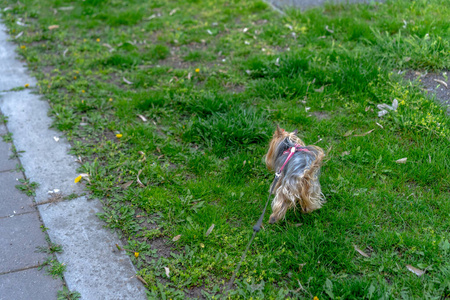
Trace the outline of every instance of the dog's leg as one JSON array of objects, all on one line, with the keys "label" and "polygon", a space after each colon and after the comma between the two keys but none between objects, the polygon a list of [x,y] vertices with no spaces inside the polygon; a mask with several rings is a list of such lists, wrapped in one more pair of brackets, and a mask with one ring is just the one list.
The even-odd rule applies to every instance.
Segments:
[{"label": "dog's leg", "polygon": [[293,199],[292,195],[288,195],[291,193],[286,193],[285,189],[282,185],[281,187],[277,189],[275,198],[274,199],[272,203],[272,213],[270,217],[269,223],[273,224],[274,223],[284,218],[287,210],[293,207],[295,207],[295,199]]}]

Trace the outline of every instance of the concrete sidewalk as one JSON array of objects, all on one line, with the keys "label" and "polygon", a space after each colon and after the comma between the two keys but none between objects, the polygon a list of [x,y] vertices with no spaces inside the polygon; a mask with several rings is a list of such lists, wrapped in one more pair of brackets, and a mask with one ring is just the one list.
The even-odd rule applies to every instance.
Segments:
[{"label": "concrete sidewalk", "polygon": [[347,4],[364,3],[368,4],[374,2],[382,2],[385,0],[265,0],[269,3],[276,9],[285,10],[291,8],[295,8],[303,10],[310,8],[327,4]]},{"label": "concrete sidewalk", "polygon": [[[20,192],[15,186],[20,184],[19,179],[24,179],[24,175],[20,170],[21,164],[17,158],[10,158],[13,154],[12,148],[13,144],[4,142],[2,138],[0,142],[0,266],[0,299],[24,299],[56,299],[58,290],[62,290],[62,281],[46,275],[44,270],[39,271],[38,266],[50,255],[43,253],[36,252],[37,247],[48,247],[45,234],[41,229],[42,224],[39,213],[33,203],[33,199]],[[0,135],[8,135],[7,126],[0,124]]]},{"label": "concrete sidewalk", "polygon": [[[0,140],[0,300],[40,299],[51,300],[57,298],[57,292],[66,284],[69,290],[79,292],[82,299],[146,299],[146,291],[142,284],[136,277],[136,271],[125,251],[118,251],[116,245],[122,246],[120,241],[114,233],[104,227],[104,223],[95,215],[103,209],[101,203],[95,199],[87,199],[82,183],[75,184],[74,179],[78,176],[76,158],[68,154],[70,146],[62,133],[49,129],[53,121],[47,116],[49,108],[48,102],[31,92],[36,88],[36,80],[28,75],[25,66],[16,58],[15,45],[10,42],[4,25],[0,23],[0,110],[8,119],[6,125],[0,124],[0,134],[9,140],[12,133],[12,143]],[[37,247],[48,247],[46,233],[52,242],[62,246],[63,252],[56,254],[58,261],[66,265],[64,276],[65,282],[53,279],[37,269],[50,254],[36,252]],[[15,186],[20,184],[19,179],[25,179],[39,184],[34,197],[29,197],[19,191]],[[57,189],[61,201],[55,202],[51,197]],[[14,91],[28,83],[29,89]],[[42,226],[48,228],[45,234],[42,230]],[[13,152],[21,154],[12,158]],[[17,151],[13,151],[13,143]]]}]

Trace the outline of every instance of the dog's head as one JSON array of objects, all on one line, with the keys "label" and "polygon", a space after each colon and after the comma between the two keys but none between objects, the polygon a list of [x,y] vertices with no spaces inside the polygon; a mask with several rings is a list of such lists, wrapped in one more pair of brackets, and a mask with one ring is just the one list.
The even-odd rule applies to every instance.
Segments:
[{"label": "dog's head", "polygon": [[275,161],[280,151],[284,151],[286,149],[283,149],[289,140],[291,143],[298,144],[304,147],[304,142],[299,138],[297,136],[298,130],[294,130],[293,132],[288,132],[277,125],[277,127],[274,133],[271,141],[269,145],[269,149],[265,157],[265,163],[269,170],[273,171],[275,168]]}]

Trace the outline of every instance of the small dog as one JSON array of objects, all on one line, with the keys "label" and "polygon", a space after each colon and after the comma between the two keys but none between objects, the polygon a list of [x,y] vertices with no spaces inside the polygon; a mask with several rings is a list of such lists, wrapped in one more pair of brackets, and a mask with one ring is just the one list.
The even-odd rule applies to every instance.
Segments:
[{"label": "small dog", "polygon": [[290,133],[280,128],[277,124],[277,128],[270,143],[268,152],[265,157],[265,163],[269,170],[276,172],[276,176],[280,177],[276,185],[273,190],[275,197],[272,203],[272,212],[269,222],[272,224],[285,217],[286,211],[290,208],[295,208],[297,202],[301,206],[302,212],[307,213],[311,212],[322,207],[325,200],[321,190],[319,179],[321,165],[324,155],[323,150],[316,146],[305,146],[304,142],[297,136],[297,130]]}]

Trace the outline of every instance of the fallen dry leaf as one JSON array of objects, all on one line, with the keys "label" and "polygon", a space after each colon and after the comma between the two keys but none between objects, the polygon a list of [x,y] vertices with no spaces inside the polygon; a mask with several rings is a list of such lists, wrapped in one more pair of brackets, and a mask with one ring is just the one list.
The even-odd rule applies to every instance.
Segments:
[{"label": "fallen dry leaf", "polygon": [[133,180],[131,180],[127,182],[119,186],[121,186],[121,188],[126,189],[135,181]]},{"label": "fallen dry leaf", "polygon": [[178,241],[181,237],[181,234],[176,236],[171,240],[174,242]]},{"label": "fallen dry leaf", "polygon": [[447,88],[448,88],[448,87],[447,83],[441,80],[437,79],[432,79],[435,81],[443,85]]},{"label": "fallen dry leaf", "polygon": [[52,25],[47,28],[50,30],[51,30],[59,28],[59,25]]},{"label": "fallen dry leaf", "polygon": [[348,131],[342,136],[346,137],[350,136],[354,131],[355,130],[350,130]]},{"label": "fallen dry leaf", "polygon": [[376,125],[377,125],[381,128],[383,129],[384,127],[380,124],[377,122],[376,121]]},{"label": "fallen dry leaf", "polygon": [[403,158],[396,160],[396,163],[401,164],[402,164],[406,163],[407,159],[408,158]]},{"label": "fallen dry leaf", "polygon": [[318,89],[314,89],[315,92],[322,93],[324,90],[324,86],[322,86]]},{"label": "fallen dry leaf", "polygon": [[142,169],[138,171],[137,180],[138,183],[140,187],[145,187],[145,185],[141,182],[139,177],[142,171]]},{"label": "fallen dry leaf", "polygon": [[387,114],[389,110],[392,111],[396,111],[398,107],[398,100],[396,99],[394,99],[392,103],[392,105],[384,104],[378,104],[377,107],[380,111],[378,112],[378,116],[381,117]]},{"label": "fallen dry leaf", "polygon": [[349,151],[345,151],[341,153],[341,156],[345,156],[350,155],[350,152]]},{"label": "fallen dry leaf", "polygon": [[106,43],[103,43],[102,46],[104,46],[110,49],[111,50],[113,50],[113,47],[110,45]]},{"label": "fallen dry leaf", "polygon": [[326,30],[331,33],[334,33],[334,31],[330,29],[329,29],[328,25],[326,25],[325,30]]},{"label": "fallen dry leaf", "polygon": [[365,257],[367,258],[371,257],[369,255],[360,249],[355,245],[354,244],[354,249],[360,254]]},{"label": "fallen dry leaf", "polygon": [[303,264],[299,264],[299,272],[301,272],[303,268],[306,264],[307,263],[301,263]]},{"label": "fallen dry leaf", "polygon": [[137,277],[139,281],[140,280],[144,285],[148,285],[148,284],[140,275],[136,275],[136,279]]},{"label": "fallen dry leaf", "polygon": [[353,135],[356,137],[360,137],[365,136],[369,134],[375,130],[376,129],[373,129],[369,131],[362,134]]},{"label": "fallen dry leaf", "polygon": [[70,6],[66,7],[62,7],[58,8],[58,10],[65,11],[72,10],[75,8],[73,6]]},{"label": "fallen dry leaf", "polygon": [[144,116],[140,114],[137,114],[137,115],[143,122],[147,122],[147,118]]},{"label": "fallen dry leaf", "polygon": [[277,66],[280,66],[279,62],[280,58],[278,57],[275,62],[276,67]]},{"label": "fallen dry leaf", "polygon": [[84,179],[90,183],[90,175],[86,173],[81,173],[80,176]]},{"label": "fallen dry leaf", "polygon": [[420,277],[421,276],[426,272],[426,270],[422,270],[414,267],[410,265],[406,265],[407,269],[415,274]]},{"label": "fallen dry leaf", "polygon": [[213,230],[215,226],[215,224],[212,224],[207,231],[205,235],[206,237],[210,235]]},{"label": "fallen dry leaf", "polygon": [[134,83],[129,81],[124,77],[123,76],[123,81],[128,84],[130,85]]},{"label": "fallen dry leaf", "polygon": [[167,277],[170,278],[170,274],[169,276],[170,272],[170,271],[168,267],[164,267],[165,271]]}]

